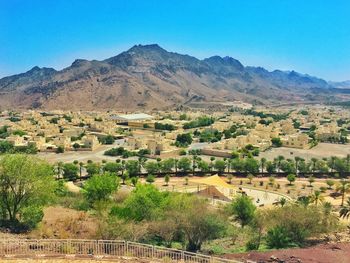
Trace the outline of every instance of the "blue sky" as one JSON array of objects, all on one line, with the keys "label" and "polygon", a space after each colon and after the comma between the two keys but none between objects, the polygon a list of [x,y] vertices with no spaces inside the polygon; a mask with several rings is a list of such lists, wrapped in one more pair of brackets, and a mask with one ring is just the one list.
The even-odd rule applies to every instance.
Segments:
[{"label": "blue sky", "polygon": [[201,58],[217,55],[224,56],[228,55],[238,59],[245,65],[263,66],[270,70],[276,69],[293,70],[314,75],[330,80],[343,80],[350,79],[350,0],[335,0],[331,1],[321,0],[251,0],[181,0],[116,0],[112,1],[68,0],[33,0],[29,1],[9,0],[0,0],[0,77],[26,71],[36,65],[61,69],[70,65],[76,58],[95,59],[103,59],[117,54],[136,44],[145,44],[156,43],[168,50],[192,55]]}]

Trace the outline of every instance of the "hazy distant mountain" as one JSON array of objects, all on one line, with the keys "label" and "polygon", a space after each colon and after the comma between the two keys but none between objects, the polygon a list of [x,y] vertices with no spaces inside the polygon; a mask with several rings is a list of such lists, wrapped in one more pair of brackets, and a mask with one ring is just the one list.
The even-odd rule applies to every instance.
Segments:
[{"label": "hazy distant mountain", "polygon": [[[0,108],[34,108],[57,109],[118,109],[131,110],[139,108],[157,109],[177,106],[192,102],[221,101],[240,100],[263,104],[278,102],[287,102],[315,100],[319,101],[332,100],[338,96],[337,85],[312,76],[301,74],[294,71],[283,71],[277,70],[270,72],[260,67],[244,67],[236,58],[215,56],[203,60],[187,55],[183,55],[167,51],[154,43],[153,45],[137,45],[118,55],[102,61],[75,60],[72,65],[60,71],[50,68],[43,68],[35,67],[27,72],[0,79]],[[344,96],[344,92],[339,92],[339,97]]]}]

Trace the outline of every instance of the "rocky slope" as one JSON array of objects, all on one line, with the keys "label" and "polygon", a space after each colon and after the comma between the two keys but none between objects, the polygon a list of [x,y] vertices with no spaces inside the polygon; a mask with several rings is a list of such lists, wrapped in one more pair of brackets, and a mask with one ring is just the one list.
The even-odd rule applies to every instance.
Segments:
[{"label": "rocky slope", "polygon": [[[270,72],[260,67],[245,67],[235,58],[214,56],[203,60],[190,56],[169,52],[155,44],[151,45],[137,45],[119,55],[101,61],[75,60],[72,65],[60,71],[50,68],[43,68],[35,67],[25,73],[11,76],[0,79],[0,109],[14,108],[23,109],[29,108],[86,110],[97,109],[115,109],[124,110],[169,108],[193,102],[220,101],[240,100],[262,104],[286,101],[305,101],[314,100],[321,101],[337,99],[338,87],[321,79],[297,73],[293,71],[287,72],[278,70]],[[338,95],[344,97],[344,90]]]}]

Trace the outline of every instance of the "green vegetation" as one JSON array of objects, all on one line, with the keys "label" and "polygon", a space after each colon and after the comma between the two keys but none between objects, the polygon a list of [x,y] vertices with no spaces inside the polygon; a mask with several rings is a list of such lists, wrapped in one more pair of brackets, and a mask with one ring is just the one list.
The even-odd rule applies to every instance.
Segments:
[{"label": "green vegetation", "polygon": [[167,124],[167,123],[165,124],[157,122],[155,124],[155,129],[159,130],[163,130],[172,131],[176,129],[176,127],[175,126],[171,124]]},{"label": "green vegetation", "polygon": [[99,142],[102,144],[109,145],[113,144],[115,142],[115,138],[111,135],[107,135],[105,136],[104,136],[100,138],[99,137]]},{"label": "green vegetation", "polygon": [[178,147],[186,147],[192,143],[193,139],[192,140],[192,135],[189,133],[185,133],[183,134],[179,134],[177,135],[175,145]]},{"label": "green vegetation", "polygon": [[214,118],[206,116],[201,116],[203,117],[200,117],[195,120],[185,123],[183,126],[184,129],[189,129],[193,128],[209,126],[215,122]]},{"label": "green vegetation", "polygon": [[0,159],[0,226],[8,227],[13,231],[21,231],[35,227],[41,220],[43,216],[43,207],[53,200],[55,188],[56,188],[53,175],[53,170],[51,166],[45,162],[32,156],[17,154],[5,155]]},{"label": "green vegetation", "polygon": [[37,149],[34,145],[30,144],[27,146],[18,146],[16,147],[11,143],[7,141],[0,141],[0,154],[6,154],[4,153],[13,154],[18,153],[31,154],[35,154],[37,153]]}]

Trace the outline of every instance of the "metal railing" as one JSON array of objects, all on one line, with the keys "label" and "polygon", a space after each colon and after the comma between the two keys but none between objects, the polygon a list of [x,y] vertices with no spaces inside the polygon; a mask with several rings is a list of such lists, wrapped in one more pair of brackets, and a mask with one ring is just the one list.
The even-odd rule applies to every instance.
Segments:
[{"label": "metal railing", "polygon": [[36,240],[30,239],[0,239],[0,258],[27,257],[57,257],[61,256],[70,257],[95,257],[107,259],[110,258],[124,257],[139,258],[172,262],[215,263],[235,263],[239,261],[232,260],[179,250],[139,243],[121,240],[87,240],[65,239],[40,239]]}]

